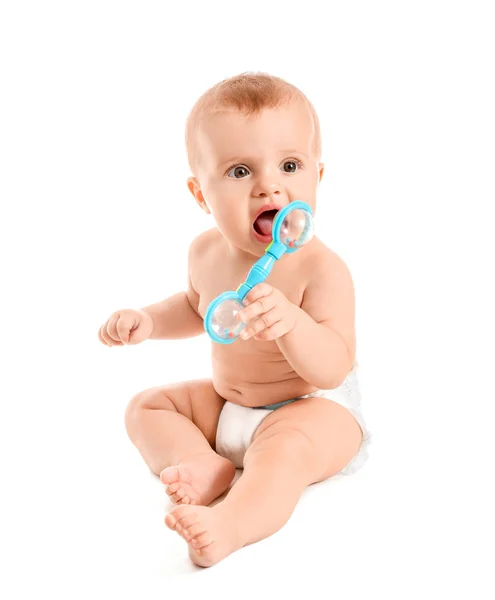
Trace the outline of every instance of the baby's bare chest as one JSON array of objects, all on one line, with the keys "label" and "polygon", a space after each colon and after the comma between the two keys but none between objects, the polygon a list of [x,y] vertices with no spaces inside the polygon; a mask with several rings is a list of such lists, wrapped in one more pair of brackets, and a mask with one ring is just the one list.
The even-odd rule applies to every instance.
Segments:
[{"label": "baby's bare chest", "polygon": [[[212,343],[212,358],[213,380],[218,393],[228,400],[245,405],[260,406],[292,394],[294,389],[300,394],[306,393],[307,384],[300,379],[286,360],[275,341],[262,342],[252,338],[245,341],[241,339],[227,345]],[[216,269],[204,264],[200,277],[194,281],[195,288],[199,295],[198,310],[203,319],[210,302],[223,292],[235,290],[245,281],[249,268],[239,268],[229,265]],[[304,296],[305,282],[303,274],[296,271],[289,271],[285,268],[276,270],[279,265],[275,265],[265,282],[281,291],[289,301],[300,307]]]},{"label": "baby's bare chest", "polygon": [[[210,303],[221,294],[227,291],[235,291],[246,279],[248,271],[229,269],[219,270],[203,271],[200,280],[195,288],[199,295],[199,301],[198,310],[203,319]],[[302,301],[305,285],[301,279],[298,281],[296,276],[288,277],[284,274],[277,274],[271,273],[266,280],[266,283],[278,289],[293,303],[300,306]]]}]

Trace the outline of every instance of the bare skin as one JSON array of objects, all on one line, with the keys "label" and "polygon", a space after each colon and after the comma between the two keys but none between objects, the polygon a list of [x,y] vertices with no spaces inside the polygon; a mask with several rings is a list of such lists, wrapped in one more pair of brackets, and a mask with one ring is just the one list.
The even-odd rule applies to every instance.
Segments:
[{"label": "bare skin", "polygon": [[361,432],[358,424],[342,406],[322,398],[307,398],[283,407],[272,413],[262,422],[245,457],[243,474],[222,502],[213,507],[181,505],[171,510],[165,519],[166,525],[183,537],[188,544],[190,557],[197,564],[204,567],[211,566],[242,547],[261,540],[277,531],[287,522],[304,490],[308,485],[325,479],[339,472],[357,452],[361,441]]},{"label": "bare skin", "polygon": [[[189,381],[145,390],[132,399],[126,412],[126,425],[129,436],[152,471],[160,477],[172,502],[177,504],[165,518],[165,524],[186,540],[192,561],[201,566],[211,566],[238,549],[273,534],[287,522],[304,488],[338,473],[357,454],[363,433],[352,415],[346,409],[328,399],[315,397],[303,399],[274,411],[261,423],[245,456],[243,474],[222,501],[212,507],[207,506],[227,490],[235,476],[235,466],[215,452],[215,439],[219,416],[225,401],[249,407],[268,405],[323,389],[338,387],[352,367],[355,358],[354,295],[352,280],[343,261],[315,237],[308,245],[279,261],[266,284],[257,285],[247,296],[248,304],[241,313],[251,337],[229,345],[212,344],[212,380]],[[301,106],[296,103],[278,111],[264,110],[258,123],[236,113],[216,117],[227,121],[221,126],[213,121],[198,142],[205,158],[197,177],[189,179],[189,188],[204,211],[212,213],[219,227],[202,233],[192,244],[189,253],[189,285],[187,291],[140,310],[117,311],[101,328],[98,336],[105,345],[137,344],[145,339],[174,339],[203,334],[203,319],[208,303],[223,291],[236,289],[265,247],[253,234],[253,216],[263,204],[283,206],[301,197],[315,208],[317,186],[324,168],[312,153],[312,126]],[[242,181],[233,180],[215,166],[231,155],[256,157]],[[281,172],[278,165],[288,163],[279,147],[298,148],[307,165],[302,174]],[[283,127],[288,121],[293,124],[284,134]],[[239,139],[246,146],[239,150]]]}]

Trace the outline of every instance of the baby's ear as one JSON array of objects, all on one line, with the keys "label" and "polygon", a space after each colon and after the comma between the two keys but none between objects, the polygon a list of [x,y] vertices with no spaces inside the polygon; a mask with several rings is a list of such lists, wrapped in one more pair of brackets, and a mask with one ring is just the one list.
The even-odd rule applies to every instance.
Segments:
[{"label": "baby's ear", "polygon": [[207,214],[211,214],[200,188],[199,183],[195,177],[188,177],[187,184],[188,188],[198,204]]},{"label": "baby's ear", "polygon": [[320,180],[320,183],[323,176],[324,170],[325,168],[324,163],[320,162],[319,165],[319,182]]}]

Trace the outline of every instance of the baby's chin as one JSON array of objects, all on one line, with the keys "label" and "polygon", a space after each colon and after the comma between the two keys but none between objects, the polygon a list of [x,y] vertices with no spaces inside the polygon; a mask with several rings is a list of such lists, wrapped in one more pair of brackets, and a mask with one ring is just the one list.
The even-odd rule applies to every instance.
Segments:
[{"label": "baby's chin", "polygon": [[238,252],[240,256],[244,255],[244,258],[252,258],[253,262],[264,255],[269,243],[265,244],[251,237],[243,240],[229,240],[230,246]]},{"label": "baby's chin", "polygon": [[256,231],[253,226],[250,233],[250,247],[252,250],[253,254],[259,257],[264,255],[269,245],[273,242],[273,238],[271,233],[267,235],[263,235]]}]

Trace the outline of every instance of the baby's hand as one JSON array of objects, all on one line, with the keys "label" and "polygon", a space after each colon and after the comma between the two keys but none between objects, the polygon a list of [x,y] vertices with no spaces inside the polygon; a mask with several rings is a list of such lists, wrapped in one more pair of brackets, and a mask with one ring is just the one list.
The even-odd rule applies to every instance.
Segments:
[{"label": "baby's hand", "polygon": [[153,331],[154,325],[152,317],[144,311],[131,309],[127,309],[113,313],[104,325],[100,329],[98,333],[98,337],[103,344],[110,346],[129,344],[137,344],[149,338]]},{"label": "baby's hand", "polygon": [[259,341],[270,341],[279,338],[292,330],[296,322],[298,307],[289,301],[282,292],[266,283],[260,283],[253,287],[246,296],[243,303],[247,306],[238,313],[237,318],[247,323],[246,327],[239,336],[243,339],[248,339],[253,336]]}]

